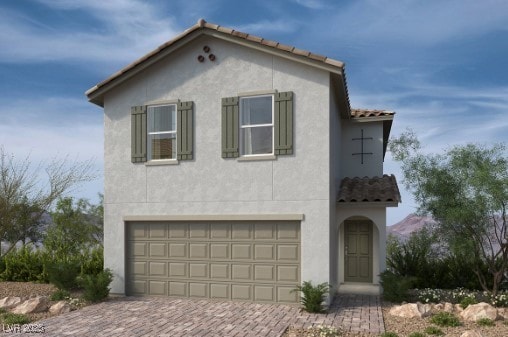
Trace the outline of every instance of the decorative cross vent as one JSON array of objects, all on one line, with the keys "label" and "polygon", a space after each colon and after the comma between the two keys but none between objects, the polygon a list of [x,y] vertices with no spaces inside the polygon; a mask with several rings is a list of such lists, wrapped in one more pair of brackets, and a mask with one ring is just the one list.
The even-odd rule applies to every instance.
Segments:
[{"label": "decorative cross vent", "polygon": [[359,140],[361,143],[361,151],[356,153],[352,153],[353,156],[358,155],[362,156],[361,157],[361,163],[363,166],[364,162],[364,155],[371,155],[374,153],[370,152],[364,152],[364,140],[373,140],[373,138],[371,137],[364,137],[364,131],[365,130],[361,129],[361,137],[359,138],[352,138],[353,141]]}]

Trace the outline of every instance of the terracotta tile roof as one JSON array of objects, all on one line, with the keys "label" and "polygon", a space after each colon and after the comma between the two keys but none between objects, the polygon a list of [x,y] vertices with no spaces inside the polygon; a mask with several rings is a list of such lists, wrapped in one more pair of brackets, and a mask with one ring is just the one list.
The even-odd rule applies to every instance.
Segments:
[{"label": "terracotta tile roof", "polygon": [[193,32],[204,29],[218,32],[229,35],[265,46],[294,55],[294,57],[302,57],[334,67],[339,68],[341,72],[343,72],[344,64],[343,62],[293,47],[294,46],[285,45],[275,41],[269,40],[250,34],[237,31],[233,29],[206,22],[204,19],[200,19],[197,23],[186,30],[171,40],[163,44],[154,50],[115,73],[103,81],[99,83],[87,91],[86,95],[90,97],[93,93],[131,70],[175,44]]},{"label": "terracotta tile roof", "polygon": [[372,117],[378,117],[391,116],[395,115],[395,112],[391,111],[384,110],[368,109],[351,109],[351,115],[353,118]]},{"label": "terracotta tile roof", "polygon": [[352,178],[346,177],[341,182],[337,200],[340,203],[359,203],[363,202],[398,203],[402,202],[398,186],[394,175],[384,175],[381,177],[358,177]]}]

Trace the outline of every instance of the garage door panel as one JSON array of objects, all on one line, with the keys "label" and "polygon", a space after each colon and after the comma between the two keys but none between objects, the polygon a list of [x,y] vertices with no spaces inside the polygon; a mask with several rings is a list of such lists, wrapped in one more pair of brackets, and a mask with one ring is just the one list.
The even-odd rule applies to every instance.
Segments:
[{"label": "garage door panel", "polygon": [[275,290],[273,285],[255,285],[254,288],[254,301],[261,301],[272,302],[276,301],[274,296]]},{"label": "garage door panel", "polygon": [[250,240],[252,239],[251,226],[250,224],[232,224],[232,230],[231,228],[232,234],[232,239],[235,240]]},{"label": "garage door panel", "polygon": [[206,263],[189,263],[189,268],[190,272],[189,277],[191,278],[195,278],[199,279],[208,278],[208,264]]},{"label": "garage door panel", "polygon": [[297,293],[290,293],[300,282],[300,224],[296,222],[246,222],[203,222],[155,222],[127,224],[127,277],[126,288],[129,294],[203,298],[264,302],[298,303]]},{"label": "garage door panel", "polygon": [[170,224],[168,227],[168,237],[171,239],[187,239],[187,225],[185,224]]},{"label": "garage door panel", "polygon": [[183,262],[170,262],[169,265],[169,277],[172,278],[186,278],[187,276],[187,263]]},{"label": "garage door panel", "polygon": [[152,295],[166,295],[166,282],[164,281],[149,281],[149,294]]},{"label": "garage door panel", "polygon": [[211,243],[210,246],[210,258],[213,259],[226,260],[230,258],[229,253],[229,244],[225,243]]},{"label": "garage door panel", "polygon": [[230,290],[228,289],[230,288],[229,284],[211,283],[210,286],[210,296],[211,298],[220,299],[229,299]]},{"label": "garage door panel", "polygon": [[238,264],[232,264],[232,279],[235,280],[241,281],[250,280],[252,279],[252,265]]},{"label": "garage door panel", "polygon": [[254,280],[257,281],[274,281],[275,279],[275,267],[272,265],[255,265],[254,268]]},{"label": "garage door panel", "polygon": [[234,284],[232,286],[232,299],[235,300],[244,300],[248,301],[252,300],[252,285]]},{"label": "garage door panel", "polygon": [[208,237],[208,225],[206,224],[195,223],[189,225],[189,237],[192,239],[207,239]]},{"label": "garage door panel", "polygon": [[254,259],[257,260],[274,260],[275,258],[275,245],[273,244],[255,244],[254,247]]},{"label": "garage door panel", "polygon": [[189,283],[189,295],[190,297],[194,297],[207,298],[208,296],[208,284],[206,283],[198,283],[193,282]]},{"label": "garage door panel", "polygon": [[189,246],[189,258],[194,259],[207,259],[208,257],[208,244],[206,243],[190,243]]},{"label": "garage door panel", "polygon": [[161,258],[165,258],[166,256],[166,243],[164,243],[156,242],[158,243],[152,242],[150,243],[149,244],[149,255],[150,257]]},{"label": "garage door panel", "polygon": [[171,281],[168,284],[168,295],[170,296],[187,297],[187,293],[186,288],[187,290],[187,283],[185,282]]},{"label": "garage door panel", "polygon": [[230,278],[229,271],[230,267],[229,264],[225,264],[211,263],[210,266],[210,277],[213,279],[228,279]]},{"label": "garage door panel", "polygon": [[178,259],[179,258],[187,258],[187,244],[185,243],[179,243],[171,242],[167,245],[169,245],[169,257],[170,259],[174,258]]},{"label": "garage door panel", "polygon": [[237,260],[247,260],[251,259],[251,244],[232,244],[232,259]]}]

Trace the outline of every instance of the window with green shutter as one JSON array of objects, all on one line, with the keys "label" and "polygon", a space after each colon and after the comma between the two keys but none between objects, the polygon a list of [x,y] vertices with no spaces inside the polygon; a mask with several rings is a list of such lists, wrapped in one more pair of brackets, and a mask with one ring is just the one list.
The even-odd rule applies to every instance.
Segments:
[{"label": "window with green shutter", "polygon": [[276,155],[289,155],[293,153],[293,92],[288,92],[240,97],[222,98],[222,158],[252,157],[275,154]]},{"label": "window with green shutter", "polygon": [[193,160],[193,102],[179,102],[172,104],[163,104],[133,107],[131,116],[132,126],[132,137],[131,142],[132,150],[132,163],[151,161],[170,160],[174,159],[183,160]]}]

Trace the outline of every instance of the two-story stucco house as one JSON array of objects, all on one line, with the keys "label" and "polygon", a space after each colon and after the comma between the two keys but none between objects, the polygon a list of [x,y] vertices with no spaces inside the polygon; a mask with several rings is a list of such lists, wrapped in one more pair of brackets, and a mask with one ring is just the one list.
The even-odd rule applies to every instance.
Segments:
[{"label": "two-story stucco house", "polygon": [[343,63],[335,60],[200,20],[186,31],[88,90],[86,94],[91,102],[104,108],[105,150],[105,266],[113,271],[112,293],[290,303],[298,302],[298,294],[290,291],[303,281],[330,282],[334,291],[379,291],[379,274],[385,267],[386,207],[397,206],[400,198],[395,177],[383,174],[383,161],[394,113],[380,110],[355,110],[350,108]]}]

